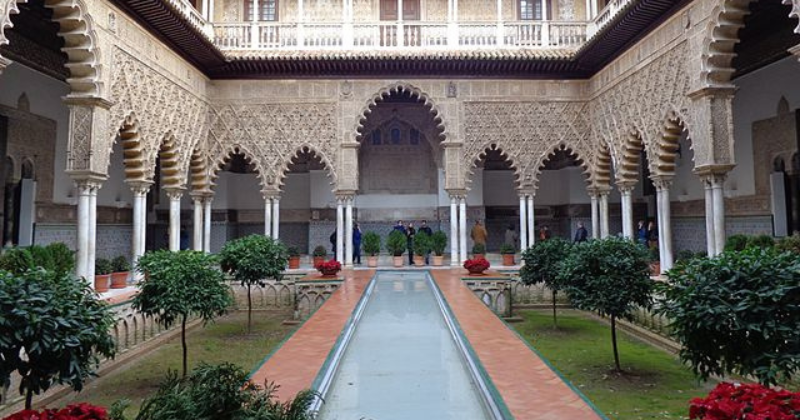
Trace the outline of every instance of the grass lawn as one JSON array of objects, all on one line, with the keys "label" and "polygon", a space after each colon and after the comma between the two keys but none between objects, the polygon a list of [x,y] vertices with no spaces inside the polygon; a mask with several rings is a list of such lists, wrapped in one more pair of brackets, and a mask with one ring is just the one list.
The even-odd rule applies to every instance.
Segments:
[{"label": "grass lawn", "polygon": [[618,333],[621,366],[625,373],[619,375],[613,372],[613,354],[609,326],[571,310],[558,312],[558,330],[553,329],[552,312],[528,310],[517,312],[525,321],[513,326],[526,339],[558,370],[612,420],[688,419],[688,402],[691,398],[706,395],[713,385],[698,383],[689,369],[680,364],[676,357],[652,346],[630,338],[626,334]]},{"label": "grass lawn", "polygon": [[[263,312],[253,312],[253,332],[249,336],[246,330],[247,316],[246,312],[233,312],[204,327],[198,326],[187,335],[189,369],[203,361],[209,363],[230,362],[238,365],[249,371],[253,368],[282,341],[294,327],[281,325],[282,321],[288,318],[289,313]],[[149,354],[94,380],[80,393],[74,393],[52,406],[61,406],[74,402],[87,402],[108,407],[116,400],[126,398],[132,402],[126,413],[130,419],[135,415],[144,399],[155,391],[168,370],[180,370],[182,361],[180,339],[179,335]]]}]

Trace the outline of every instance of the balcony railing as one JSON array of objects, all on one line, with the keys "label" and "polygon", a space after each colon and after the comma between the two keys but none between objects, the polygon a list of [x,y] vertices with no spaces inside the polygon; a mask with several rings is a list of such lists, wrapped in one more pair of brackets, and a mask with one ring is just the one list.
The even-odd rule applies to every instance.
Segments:
[{"label": "balcony railing", "polygon": [[587,22],[527,21],[449,23],[414,21],[396,22],[380,21],[376,22],[340,23],[308,23],[304,24],[271,22],[243,23],[214,23],[214,42],[223,50],[344,49],[411,48],[415,47],[447,49],[497,47],[576,48],[587,41]]},{"label": "balcony railing", "polygon": [[597,33],[623,10],[630,4],[634,2],[634,0],[611,0],[598,14],[589,24],[587,27],[587,39],[591,39]]}]

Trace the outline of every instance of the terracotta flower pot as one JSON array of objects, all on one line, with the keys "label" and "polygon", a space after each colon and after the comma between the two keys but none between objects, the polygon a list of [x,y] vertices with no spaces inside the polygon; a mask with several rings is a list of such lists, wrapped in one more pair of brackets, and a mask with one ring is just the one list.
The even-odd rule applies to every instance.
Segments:
[{"label": "terracotta flower pot", "polygon": [[402,267],[404,259],[402,255],[401,256],[397,256],[393,257],[393,261],[394,267]]},{"label": "terracotta flower pot", "polygon": [[444,261],[444,256],[438,256],[434,255],[433,257],[433,261],[432,262],[434,266],[442,266]]},{"label": "terracotta flower pot", "polygon": [[423,256],[416,255],[413,257],[414,261],[414,265],[417,266],[424,266],[425,264],[425,257]]},{"label": "terracotta flower pot", "polygon": [[515,265],[515,263],[514,259],[515,255],[513,254],[504,254],[502,255],[503,261],[503,265],[506,266],[511,266]]},{"label": "terracotta flower pot", "polygon": [[110,278],[110,274],[103,275],[95,275],[94,281],[95,289],[98,293],[103,293],[108,291],[109,289]]},{"label": "terracotta flower pot", "polygon": [[368,267],[377,267],[378,265],[378,256],[368,256],[367,259],[367,263]]},{"label": "terracotta flower pot", "polygon": [[321,270],[321,272],[322,276],[327,277],[332,277],[337,275],[337,273],[341,270]]},{"label": "terracotta flower pot", "polygon": [[121,289],[127,287],[127,281],[129,276],[129,272],[115,272],[110,275],[111,284],[110,287],[112,289]]},{"label": "terracotta flower pot", "polygon": [[289,269],[298,269],[300,266],[300,256],[291,256],[288,263],[289,265]]},{"label": "terracotta flower pot", "polygon": [[483,275],[485,270],[468,270],[470,275],[476,276],[481,275]]},{"label": "terracotta flower pot", "polygon": [[660,262],[654,262],[650,264],[650,272],[652,276],[659,276],[661,273],[661,267]]},{"label": "terracotta flower pot", "polygon": [[313,256],[313,267],[317,267],[320,264],[324,262],[325,258],[324,256]]}]

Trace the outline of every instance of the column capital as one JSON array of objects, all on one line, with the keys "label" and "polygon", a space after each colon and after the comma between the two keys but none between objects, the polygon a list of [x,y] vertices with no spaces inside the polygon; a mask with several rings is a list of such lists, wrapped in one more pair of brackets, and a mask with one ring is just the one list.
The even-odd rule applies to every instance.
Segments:
[{"label": "column capital", "polygon": [[536,189],[518,189],[517,192],[518,196],[521,198],[535,197],[536,193]]},{"label": "column capital", "polygon": [[620,181],[616,183],[617,189],[623,194],[629,194],[635,189],[636,183],[635,181]]},{"label": "column capital", "polygon": [[735,95],[736,87],[731,85],[729,86],[709,86],[698,89],[687,94],[687,96],[693,100],[695,100],[707,97],[732,97]]},{"label": "column capital", "polygon": [[587,192],[590,197],[597,198],[601,196],[607,196],[610,194],[611,188],[610,186],[591,186],[587,188]]},{"label": "column capital", "polygon": [[725,176],[736,166],[732,164],[712,164],[710,165],[704,165],[696,167],[693,171],[696,175],[702,178],[708,177],[719,176]]},{"label": "column capital", "polygon": [[262,190],[261,192],[263,197],[265,201],[268,200],[280,200],[280,194],[281,194],[279,190],[275,190],[269,189],[271,190]]},{"label": "column capital", "polygon": [[68,171],[67,173],[72,179],[77,188],[82,188],[99,189],[108,178],[106,175],[96,173],[88,171]]},{"label": "column capital", "polygon": [[673,181],[673,176],[654,176],[650,178],[657,190],[661,191],[662,190],[668,190],[671,188]]},{"label": "column capital", "polygon": [[164,188],[164,190],[167,196],[172,200],[180,200],[182,197],[184,193],[184,189],[182,188],[177,188],[173,187],[171,188]]},{"label": "column capital", "polygon": [[467,190],[465,189],[448,189],[446,191],[450,197],[454,197],[458,199],[463,198],[467,196]]},{"label": "column capital", "polygon": [[155,183],[152,181],[146,181],[138,180],[136,181],[125,181],[129,186],[132,192],[136,195],[144,195],[148,193],[151,187]]}]

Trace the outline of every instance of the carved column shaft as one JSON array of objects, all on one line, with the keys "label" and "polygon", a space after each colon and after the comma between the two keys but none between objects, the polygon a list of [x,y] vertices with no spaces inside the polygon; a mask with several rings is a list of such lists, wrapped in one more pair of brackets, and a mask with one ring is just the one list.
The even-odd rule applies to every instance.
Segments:
[{"label": "carved column shaft", "polygon": [[458,266],[459,256],[459,240],[458,217],[458,196],[450,194],[450,237],[451,259],[451,266]]},{"label": "carved column shaft", "polygon": [[353,265],[353,224],[353,203],[354,199],[352,195],[345,198],[345,248],[344,246],[345,256],[344,260],[347,267],[352,267]]},{"label": "carved column shaft", "polygon": [[169,199],[169,250],[174,251],[180,250],[181,222],[180,214],[181,208],[181,199],[184,191],[180,189],[167,189],[166,193]]},{"label": "carved column shaft", "polygon": [[206,196],[204,200],[204,226],[203,231],[204,235],[203,242],[203,248],[205,252],[210,253],[211,251],[210,247],[211,231],[212,208],[213,196]]},{"label": "carved column shaft", "polygon": [[656,178],[654,182],[657,192],[657,200],[659,233],[658,231],[661,269],[662,274],[672,268],[674,259],[672,241],[671,222],[670,189],[673,180],[666,178]]}]

